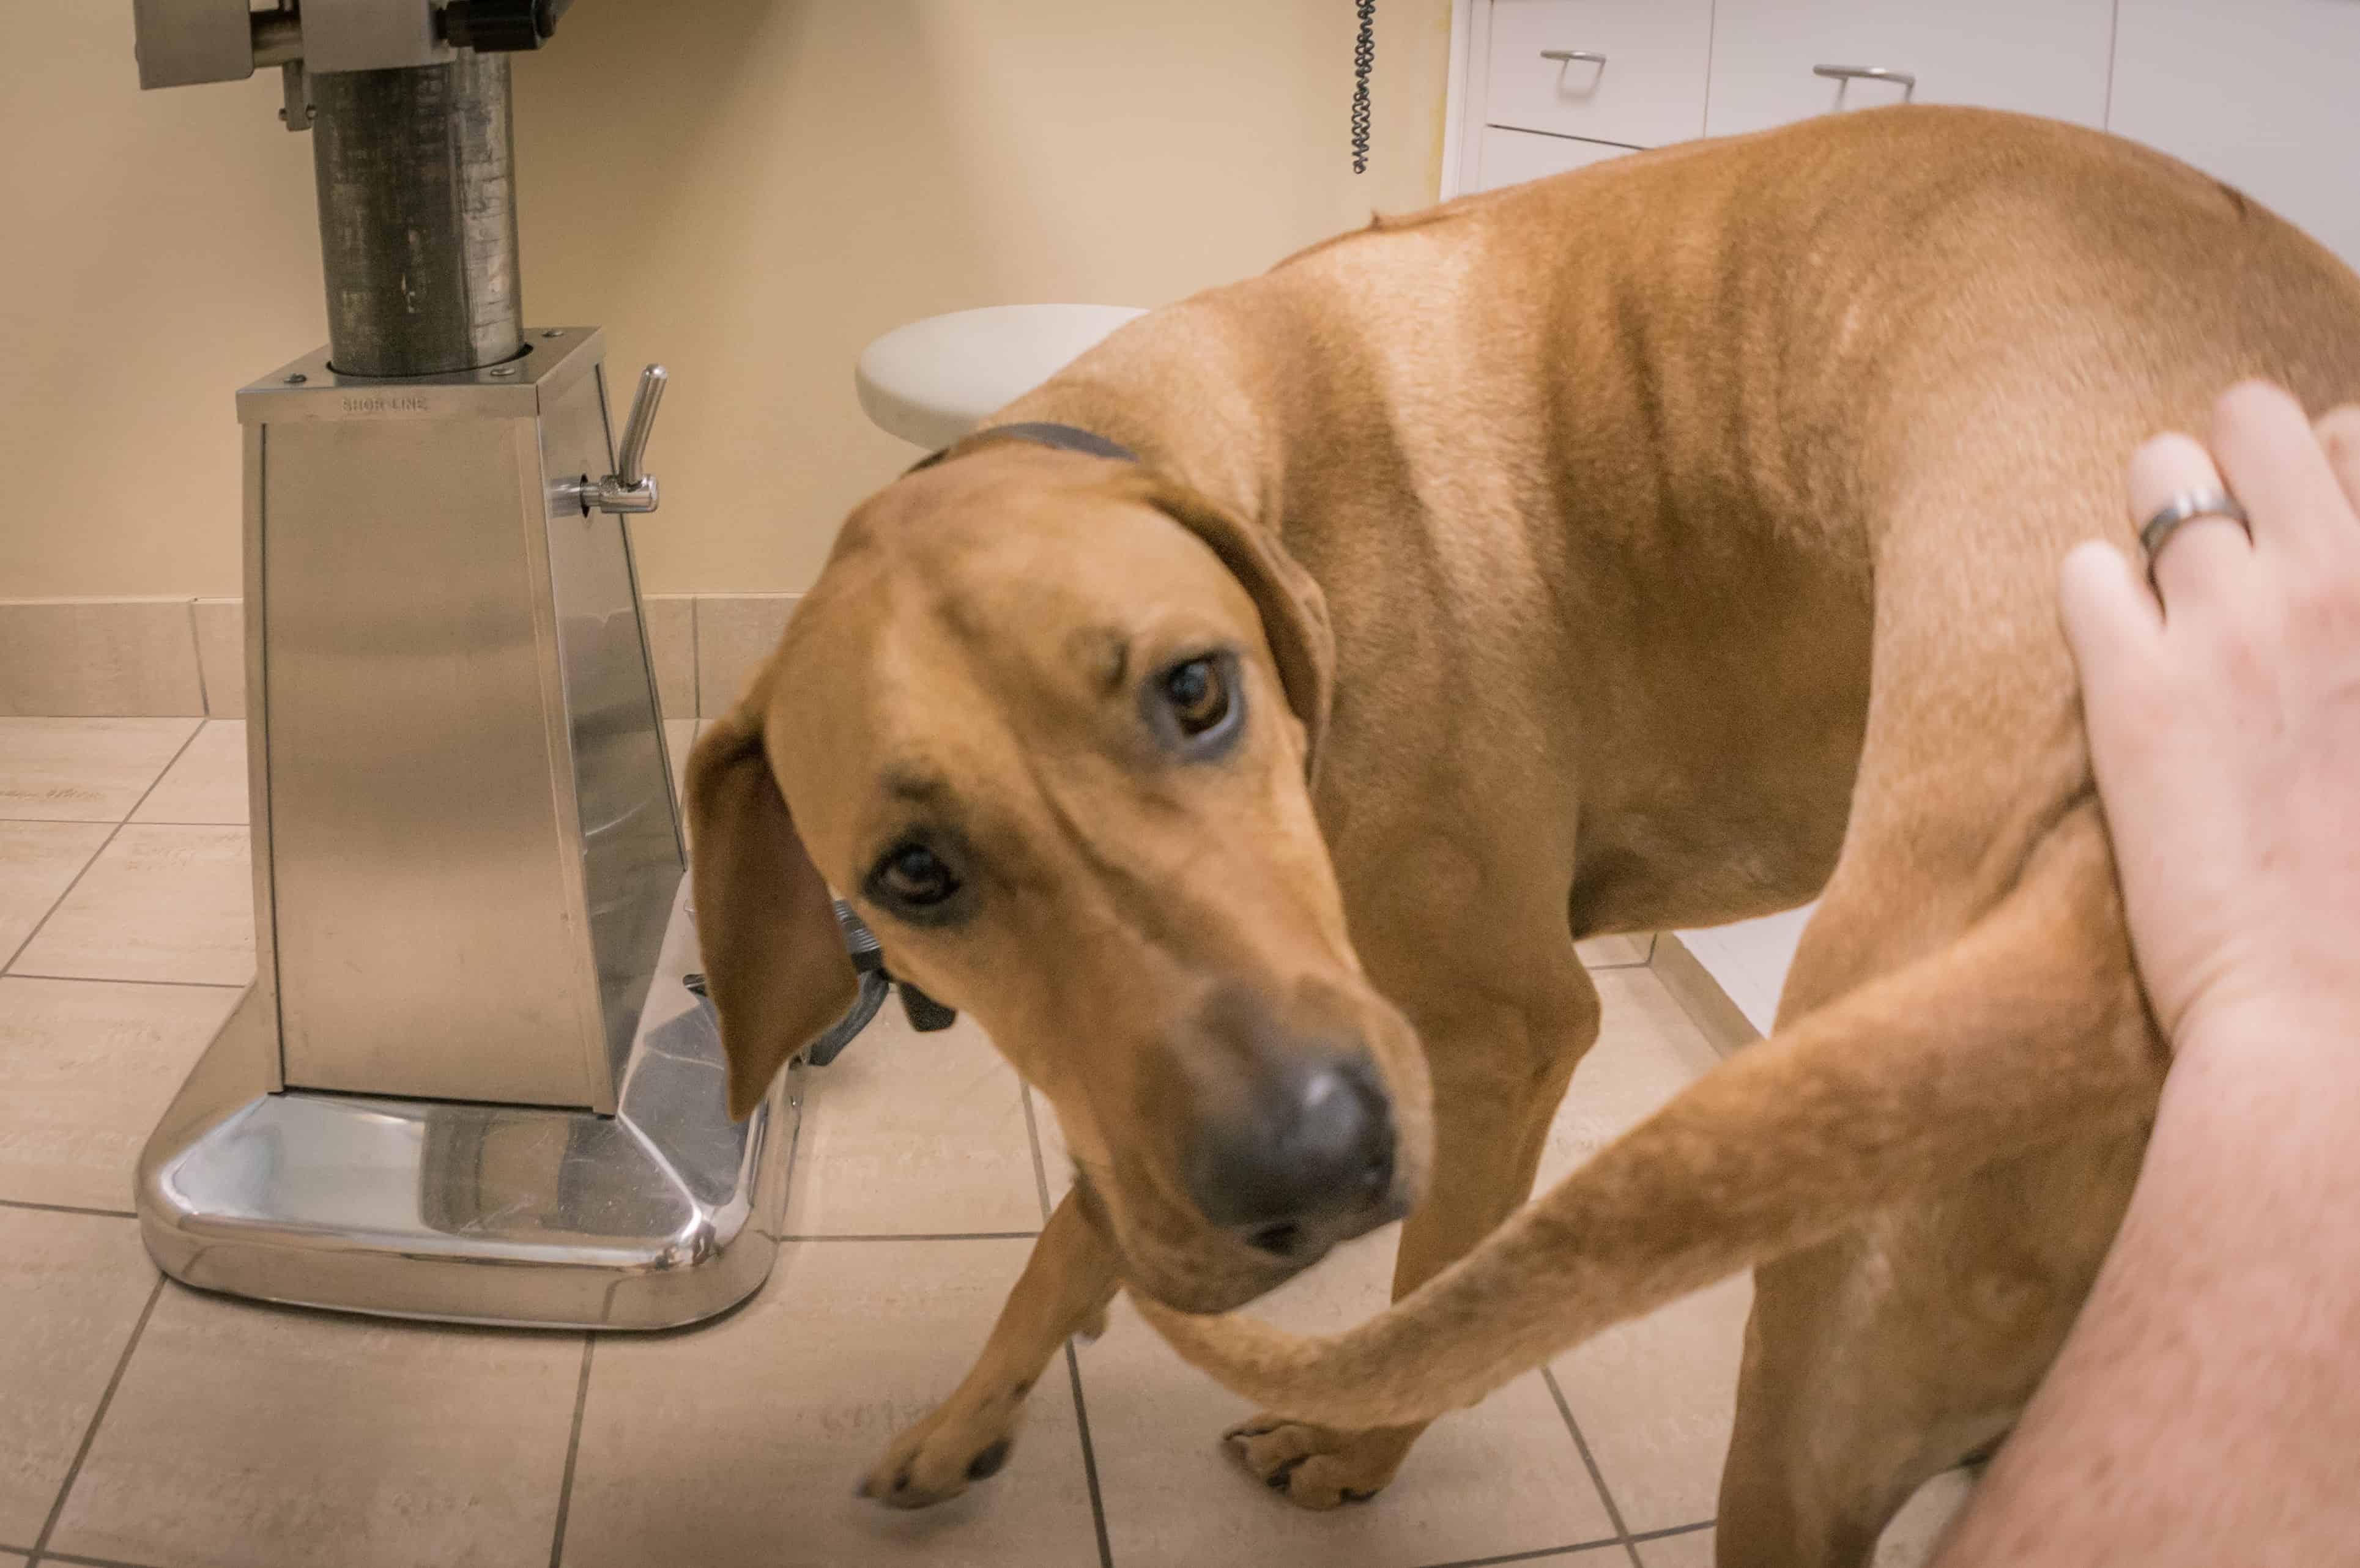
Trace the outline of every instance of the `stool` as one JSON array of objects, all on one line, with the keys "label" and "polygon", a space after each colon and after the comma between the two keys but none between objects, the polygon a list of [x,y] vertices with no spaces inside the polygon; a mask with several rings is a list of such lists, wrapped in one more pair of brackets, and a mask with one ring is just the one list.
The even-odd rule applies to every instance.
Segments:
[{"label": "stool", "polygon": [[924,318],[885,333],[869,343],[857,362],[856,387],[862,408],[880,428],[930,452],[949,445],[993,413],[1037,386],[1142,310],[1127,307],[1041,304],[988,307]]}]

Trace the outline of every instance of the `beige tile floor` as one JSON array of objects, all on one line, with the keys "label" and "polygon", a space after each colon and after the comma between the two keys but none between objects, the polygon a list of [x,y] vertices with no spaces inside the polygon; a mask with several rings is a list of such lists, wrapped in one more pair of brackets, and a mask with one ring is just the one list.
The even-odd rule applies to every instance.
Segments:
[{"label": "beige tile floor", "polygon": [[[1065,1173],[1054,1124],[971,1027],[918,1037],[889,1012],[836,1066],[813,1072],[782,1252],[770,1281],[748,1306],[703,1328],[644,1336],[463,1330],[258,1307],[168,1286],[147,1261],[127,1208],[130,1166],[150,1126],[251,974],[242,725],[235,722],[0,720],[0,1568],[52,1563],[158,1568],[869,1564],[1419,1568],[1510,1562],[1692,1568],[1710,1563],[1715,1486],[1748,1288],[1734,1280],[1603,1336],[1432,1429],[1393,1489],[1367,1507],[1306,1516],[1248,1482],[1216,1440],[1244,1406],[1183,1367],[1124,1309],[1035,1394],[1018,1452],[1000,1476],[940,1509],[896,1515],[855,1499],[851,1486],[886,1439],[950,1388],[983,1337]],[[1561,1174],[1714,1062],[1714,1052],[1644,963],[1644,943],[1593,947],[1606,1027],[1553,1132],[1545,1177]],[[1257,1309],[1297,1328],[1349,1323],[1384,1301],[1390,1236],[1349,1247]],[[1956,1474],[1930,1483],[1885,1537],[1879,1568],[1918,1564],[1967,1486]],[[668,725],[677,759],[694,725]]]}]

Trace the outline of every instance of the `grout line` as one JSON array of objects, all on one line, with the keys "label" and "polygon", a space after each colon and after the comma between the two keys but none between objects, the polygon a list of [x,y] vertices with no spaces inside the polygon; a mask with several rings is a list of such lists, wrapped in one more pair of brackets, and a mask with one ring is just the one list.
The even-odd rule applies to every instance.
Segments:
[{"label": "grout line", "polygon": [[1698,1522],[1655,1530],[1633,1535],[1631,1539],[1634,1543],[1664,1540],[1712,1529],[1718,1519],[1707,1519]]},{"label": "grout line", "polygon": [[95,1408],[42,1529],[34,1544],[32,1558],[39,1561],[59,1523],[68,1499],[132,1357],[164,1290],[167,1279],[159,1273],[150,1294],[119,1356],[115,1369]]},{"label": "grout line", "polygon": [[129,817],[137,811],[203,730],[205,722],[202,718],[104,840],[101,843],[33,928],[0,964],[0,974],[5,973],[38,937],[41,931],[112,844],[128,822]]},{"label": "grout line", "polygon": [[1634,1547],[1631,1545],[1631,1533],[1552,1369],[1545,1366],[1541,1369],[1544,1381],[1557,1405],[1609,1516],[1610,1520],[1635,1568],[1643,1568]]},{"label": "grout line", "polygon": [[1718,0],[1713,0],[1708,8],[1707,44],[1704,102],[1698,134],[1701,138],[1710,135],[1710,110],[1718,28]]},{"label": "grout line", "polygon": [[[1070,1335],[1064,1345],[1087,1491],[1089,1497],[1100,1568],[1114,1568],[1110,1537],[1076,1354]],[[1029,1085],[1020,1083],[1020,1098],[1024,1112],[1038,1199],[1045,1221],[1051,1211],[1036,1116]]]},{"label": "grout line", "polygon": [[591,1373],[595,1334],[585,1334],[577,1390],[552,1533],[550,1568],[561,1568],[571,1500]]},{"label": "grout line", "polygon": [[1511,1553],[1432,1564],[1428,1568],[1495,1568],[1499,1565],[1529,1562],[1578,1552],[1596,1551],[1623,1544],[1622,1539],[1617,1537],[1549,1547]]},{"label": "grout line", "polygon": [[133,985],[178,988],[224,989],[244,991],[254,983],[250,980],[239,983],[169,980],[137,977],[56,975],[8,970],[0,978],[45,980],[95,985]]},{"label": "grout line", "polygon": [[[134,1563],[119,1560],[97,1558],[83,1555],[51,1552],[38,1558],[38,1563],[82,1565],[81,1568],[148,1568],[148,1565]],[[28,1563],[28,1568],[36,1568],[36,1564]]]},{"label": "grout line", "polygon": [[[156,820],[152,819],[133,822],[127,820],[119,825],[197,827],[249,826],[246,822],[191,822]],[[56,824],[91,826],[106,825],[104,819],[65,818],[61,819],[16,817],[0,819],[0,823],[34,822]]]},{"label": "grout line", "polygon": [[1020,1094],[1025,1116],[1038,1200],[1044,1224],[1051,1215],[1051,1209],[1045,1180],[1044,1165],[1030,1088],[1020,1082]]},{"label": "grout line", "polygon": [[99,1217],[137,1218],[136,1212],[0,1198],[0,1206],[24,1210],[77,1214]]},{"label": "grout line", "polygon": [[2107,54],[2107,71],[2102,113],[2101,130],[2112,130],[2112,99],[2119,39],[2119,22],[2120,0],[2116,0],[2110,11],[2109,41]]},{"label": "grout line", "polygon": [[1087,1485],[1092,1510],[1100,1568],[1114,1568],[1109,1536],[1076,1350],[1069,1336],[1064,1347],[1068,1370]]},{"label": "grout line", "polygon": [[196,600],[192,597],[186,602],[192,660],[199,678],[201,715],[208,720],[212,717],[211,696],[205,677],[201,637],[198,628],[194,607]]},{"label": "grout line", "polygon": [[975,1233],[938,1233],[782,1234],[772,1238],[779,1243],[831,1242],[939,1242],[970,1240],[1035,1239],[1040,1233],[1036,1230]]}]

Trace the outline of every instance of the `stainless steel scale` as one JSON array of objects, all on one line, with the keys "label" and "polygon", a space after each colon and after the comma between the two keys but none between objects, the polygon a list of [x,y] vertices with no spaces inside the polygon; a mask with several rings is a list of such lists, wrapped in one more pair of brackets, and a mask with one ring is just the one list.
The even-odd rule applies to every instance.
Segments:
[{"label": "stainless steel scale", "polygon": [[624,517],[657,507],[642,462],[665,377],[647,368],[614,460],[599,330],[520,324],[508,53],[548,39],[565,0],[311,0],[250,14],[246,0],[135,0],[143,87],[244,79],[258,66],[282,69],[288,128],[313,134],[331,343],[237,392],[245,450],[245,609],[257,976],[152,1136],[137,1170],[137,1204],[148,1248],[167,1273],[193,1286],[274,1301],[432,1319],[602,1328],[661,1328],[715,1314],[756,1289],[771,1264],[800,1103],[797,1073],[743,1126],[727,1119],[718,1032],[683,977],[696,963],[683,846]]}]

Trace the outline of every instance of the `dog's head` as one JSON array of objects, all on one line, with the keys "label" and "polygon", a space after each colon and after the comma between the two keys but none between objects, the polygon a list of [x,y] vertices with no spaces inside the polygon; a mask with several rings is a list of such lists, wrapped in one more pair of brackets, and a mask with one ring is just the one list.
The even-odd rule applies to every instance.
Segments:
[{"label": "dog's head", "polygon": [[1339,1241],[1402,1214],[1422,1189],[1431,1142],[1425,1064],[1412,1029],[1360,973],[1306,784],[1329,706],[1334,649],[1319,590],[1265,533],[1141,466],[1001,441],[905,477],[858,508],[744,704],[699,740],[688,767],[695,889],[709,986],[720,1013],[735,1115],[752,1108],[783,1062],[842,1013],[855,986],[830,910],[831,884],[870,924],[892,973],[974,1016],[1055,1110],[1079,1168],[1081,1199],[1122,1251],[1127,1282],[1183,1311],[1227,1311],[1281,1282]]}]

